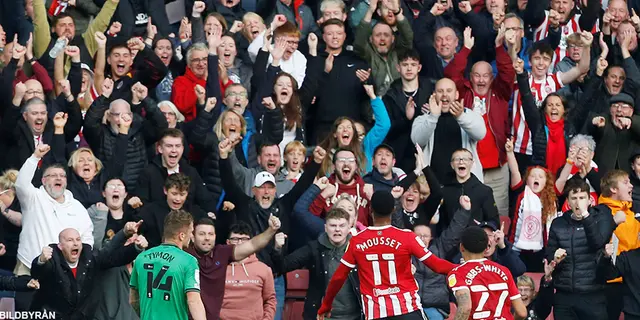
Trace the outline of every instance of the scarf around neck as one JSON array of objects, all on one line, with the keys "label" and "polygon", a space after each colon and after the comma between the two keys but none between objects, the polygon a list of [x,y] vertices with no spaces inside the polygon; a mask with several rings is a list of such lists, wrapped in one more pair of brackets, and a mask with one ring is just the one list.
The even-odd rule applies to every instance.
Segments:
[{"label": "scarf around neck", "polygon": [[552,173],[557,172],[564,164],[566,160],[566,144],[564,134],[564,119],[561,119],[555,122],[552,121],[546,113],[545,116],[545,128],[547,132],[546,166]]}]

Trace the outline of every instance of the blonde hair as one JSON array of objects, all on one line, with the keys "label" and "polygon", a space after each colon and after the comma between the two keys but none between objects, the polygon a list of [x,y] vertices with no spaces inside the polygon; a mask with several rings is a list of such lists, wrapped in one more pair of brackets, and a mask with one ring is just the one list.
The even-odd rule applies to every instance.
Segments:
[{"label": "blonde hair", "polygon": [[[265,27],[266,28],[263,18],[259,15],[253,12],[248,12],[243,16],[242,21],[244,25],[248,24],[247,20],[250,19],[255,19],[261,22]],[[250,39],[250,37],[249,33],[246,28],[243,28],[241,32],[242,32],[242,34],[246,39]]]},{"label": "blonde hair", "polygon": [[303,143],[297,140],[293,140],[286,145],[284,150],[283,155],[287,155],[288,153],[298,151],[302,152],[303,155],[306,155],[306,148]]},{"label": "blonde hair", "polygon": [[94,161],[96,168],[96,176],[103,168],[103,164],[100,159],[97,158],[91,149],[86,147],[78,148],[78,149],[72,153],[67,165],[70,167],[75,169],[75,166],[78,164],[80,156],[81,153],[86,152],[90,154],[94,159]]},{"label": "blonde hair", "polygon": [[175,105],[175,104],[168,100],[163,100],[165,101],[162,101],[157,104],[158,108],[159,108],[164,105],[168,106],[175,115],[176,117],[176,122],[183,122],[185,121],[185,117],[184,116],[178,109]]},{"label": "blonde hair", "polygon": [[357,207],[355,202],[349,194],[345,192],[337,196],[335,201],[333,204],[332,208],[336,207],[339,202],[343,201],[347,201],[351,203],[357,211]]},{"label": "blonde hair", "polygon": [[241,124],[241,135],[244,137],[246,134],[246,128],[247,126],[246,121],[242,115],[237,114],[234,110],[230,109],[226,109],[228,110],[223,111],[221,115],[214,126],[214,132],[218,138],[218,139],[222,139],[225,138],[223,131],[223,125],[224,121],[229,114],[231,113],[236,116],[239,117]]},{"label": "blonde hair", "polygon": [[3,173],[0,177],[0,189],[1,191],[10,190],[14,190],[15,192],[15,183],[17,179],[18,174],[18,170],[12,169],[11,169],[3,172]]},{"label": "blonde hair", "polygon": [[522,286],[526,286],[530,287],[534,292],[535,290],[535,283],[533,279],[530,276],[526,275],[522,275],[517,278],[517,285],[518,287]]}]

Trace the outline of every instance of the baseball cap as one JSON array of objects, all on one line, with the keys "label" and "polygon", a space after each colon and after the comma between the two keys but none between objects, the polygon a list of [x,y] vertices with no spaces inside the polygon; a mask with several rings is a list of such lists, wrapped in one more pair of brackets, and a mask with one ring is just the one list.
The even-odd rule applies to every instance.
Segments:
[{"label": "baseball cap", "polygon": [[384,143],[383,143],[379,145],[374,149],[373,155],[374,154],[375,155],[376,154],[378,150],[383,148],[389,150],[392,154],[394,158],[396,157],[394,149],[388,144]]},{"label": "baseball cap", "polygon": [[270,173],[266,171],[264,171],[257,174],[254,180],[254,187],[260,187],[265,183],[269,182],[271,183],[275,186],[276,185],[274,176]]},{"label": "baseball cap", "polygon": [[476,221],[478,227],[483,228],[488,228],[495,232],[496,231],[498,230],[494,223],[492,222],[483,221],[479,222]]},{"label": "baseball cap", "polygon": [[83,63],[81,65],[81,69],[84,70],[88,71],[91,75],[92,77],[94,74],[93,70],[87,65],[88,64]]}]

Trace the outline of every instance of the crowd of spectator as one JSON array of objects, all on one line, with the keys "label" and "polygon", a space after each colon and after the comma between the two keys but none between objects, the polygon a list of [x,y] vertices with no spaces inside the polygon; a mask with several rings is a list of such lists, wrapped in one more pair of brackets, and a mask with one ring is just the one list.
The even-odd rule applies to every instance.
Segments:
[{"label": "crowd of spectator", "polygon": [[[552,312],[556,319],[640,319],[640,282],[634,261],[640,261],[640,116],[640,89],[640,0],[50,0],[1,0],[0,9],[0,288],[12,291],[16,310],[49,310],[63,319],[150,319],[133,295],[138,253],[164,244],[171,235],[177,243],[188,242],[164,224],[187,211],[194,225],[186,252],[197,260],[206,319],[283,319],[287,271],[309,268],[309,284],[302,318],[315,320],[328,284],[353,236],[372,224],[370,199],[375,191],[390,191],[396,200],[392,226],[412,230],[435,256],[461,264],[460,237],[467,226],[481,226],[490,238],[484,257],[509,269],[528,308],[528,320],[546,319]],[[446,278],[415,260],[414,274],[423,309],[429,320],[453,317]],[[364,315],[357,274],[354,270],[334,301],[331,319],[361,319]],[[539,286],[526,272],[543,273]],[[460,206],[461,195],[471,200],[470,210]]]}]

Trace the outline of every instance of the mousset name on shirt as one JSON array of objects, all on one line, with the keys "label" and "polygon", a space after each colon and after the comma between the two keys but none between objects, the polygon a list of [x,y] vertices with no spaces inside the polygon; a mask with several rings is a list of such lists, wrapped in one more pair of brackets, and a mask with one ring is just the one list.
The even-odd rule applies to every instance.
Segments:
[{"label": "mousset name on shirt", "polygon": [[391,247],[397,250],[402,244],[394,239],[386,237],[374,237],[376,238],[371,238],[361,243],[356,245],[356,248],[362,251],[364,251],[369,248],[374,247],[372,246],[385,245]]},{"label": "mousset name on shirt", "polygon": [[400,293],[400,288],[398,287],[389,287],[391,288],[383,289],[374,288],[373,292],[375,297],[386,295],[388,295]]},{"label": "mousset name on shirt", "polygon": [[502,280],[507,281],[508,281],[508,277],[507,276],[501,269],[496,266],[492,265],[484,264],[482,265],[478,265],[476,266],[468,272],[465,278],[465,282],[467,285],[471,285],[473,280],[476,276],[484,271],[488,272],[492,272],[498,274],[501,278]]}]

